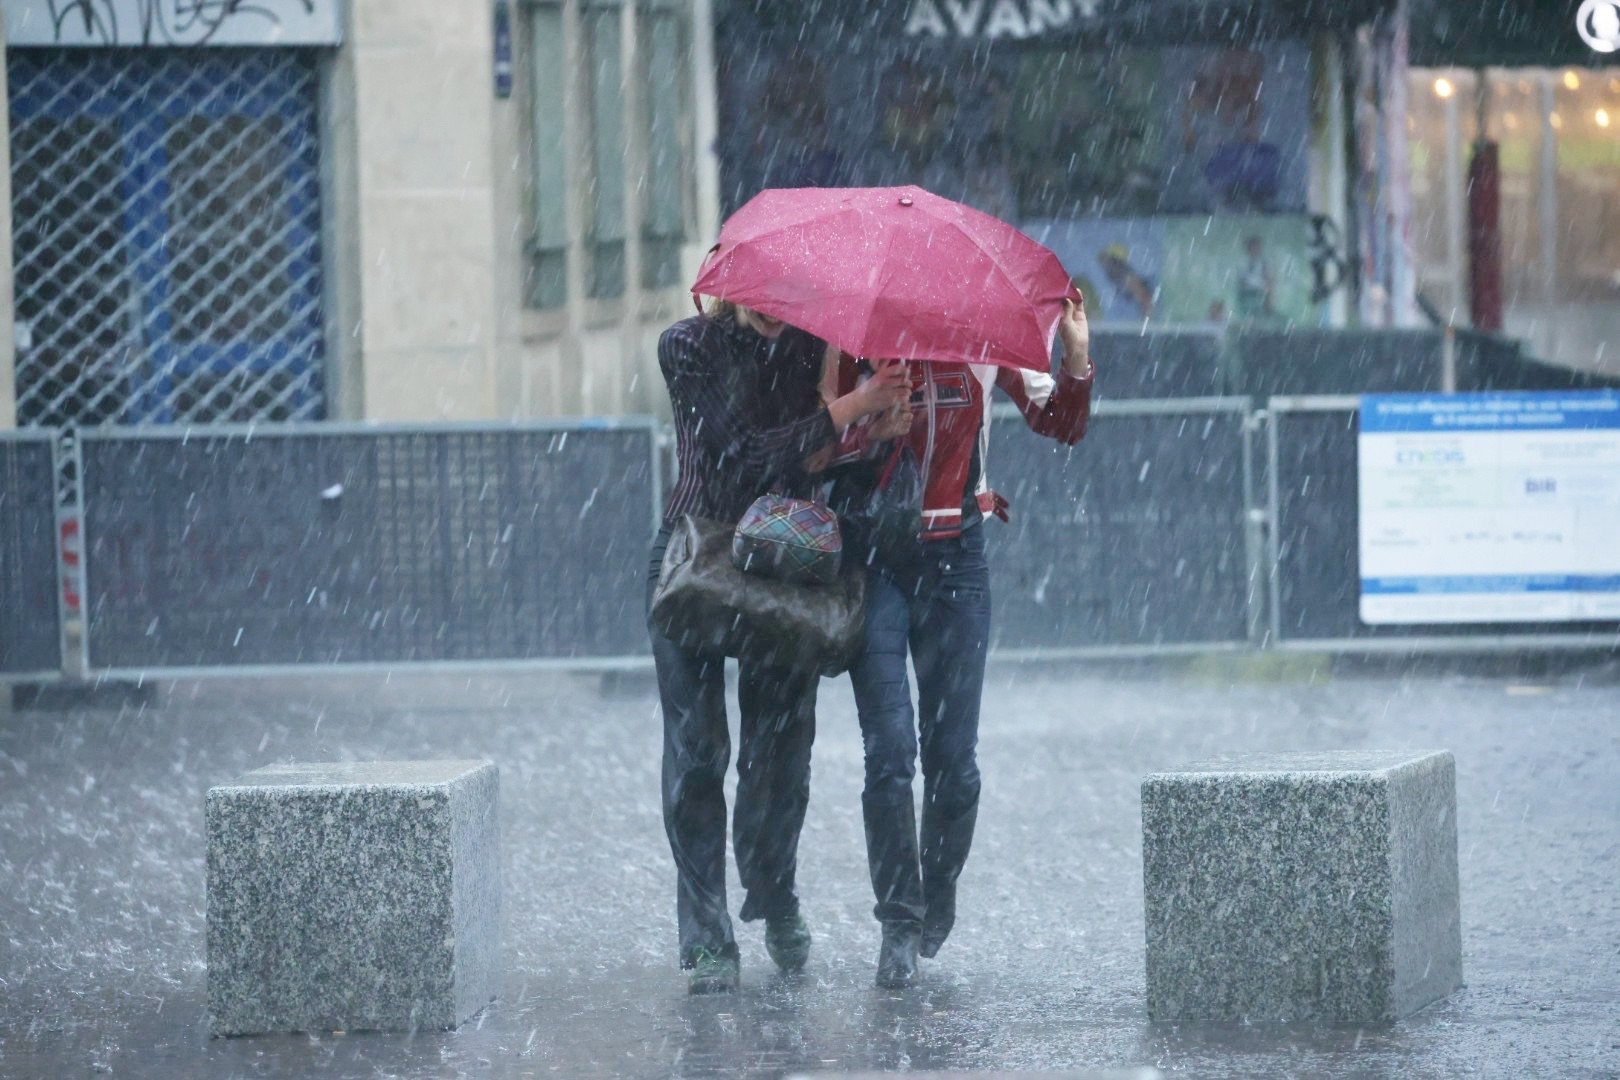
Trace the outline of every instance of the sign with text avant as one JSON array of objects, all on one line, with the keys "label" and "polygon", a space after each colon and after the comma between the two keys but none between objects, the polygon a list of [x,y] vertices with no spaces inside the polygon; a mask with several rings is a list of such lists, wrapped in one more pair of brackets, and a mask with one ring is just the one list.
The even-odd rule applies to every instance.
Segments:
[{"label": "sign with text avant", "polygon": [[1361,399],[1359,453],[1360,616],[1368,624],[1600,621],[1620,619],[1620,393],[1595,392],[1428,395],[1368,395]]}]

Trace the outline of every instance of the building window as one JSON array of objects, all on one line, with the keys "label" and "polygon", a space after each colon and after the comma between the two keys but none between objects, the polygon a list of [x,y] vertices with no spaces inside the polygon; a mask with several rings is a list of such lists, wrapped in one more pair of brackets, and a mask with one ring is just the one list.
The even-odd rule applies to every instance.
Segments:
[{"label": "building window", "polygon": [[530,12],[533,103],[533,223],[527,300],[532,307],[555,308],[567,303],[568,212],[568,181],[565,110],[569,97],[562,7],[560,3],[537,3]]},{"label": "building window", "polygon": [[589,218],[589,294],[595,298],[614,298],[622,295],[625,288],[626,231],[625,210],[626,153],[622,13],[617,0],[591,0],[583,13],[587,39],[590,135]]},{"label": "building window", "polygon": [[[634,286],[651,291],[679,284],[681,250],[690,235],[692,181],[689,0],[534,0],[529,4],[533,87],[534,189],[529,305],[554,309],[569,303],[567,261],[577,259],[586,297],[616,300]],[[567,223],[571,212],[583,226],[580,248],[571,251]],[[639,257],[640,281],[631,283],[628,273]],[[578,33],[569,32],[570,7]]]},{"label": "building window", "polygon": [[656,290],[677,284],[680,276],[680,250],[687,237],[690,160],[686,136],[690,129],[687,120],[691,113],[687,91],[690,53],[677,3],[652,4],[642,21],[643,53],[646,59],[646,95],[647,177],[642,189],[644,201],[642,225],[642,287]]}]

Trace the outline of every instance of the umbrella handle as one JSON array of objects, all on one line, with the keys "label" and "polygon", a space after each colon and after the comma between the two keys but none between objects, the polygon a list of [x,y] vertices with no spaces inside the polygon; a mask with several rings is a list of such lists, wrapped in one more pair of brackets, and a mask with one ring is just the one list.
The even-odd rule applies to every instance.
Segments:
[{"label": "umbrella handle", "polygon": [[[707,252],[700,266],[696,280],[701,280],[704,274],[720,248],[720,244],[716,242]],[[702,304],[697,293],[694,288],[691,294],[695,307],[699,314],[703,313]]]}]

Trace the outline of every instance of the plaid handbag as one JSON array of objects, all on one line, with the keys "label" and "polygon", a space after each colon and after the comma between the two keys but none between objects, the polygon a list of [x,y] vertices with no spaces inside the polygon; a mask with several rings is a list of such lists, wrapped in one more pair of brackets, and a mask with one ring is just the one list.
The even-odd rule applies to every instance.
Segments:
[{"label": "plaid handbag", "polygon": [[732,560],[737,569],[794,584],[827,585],[838,579],[843,543],[838,518],[824,503],[793,498],[778,494],[767,494],[755,500],[736,525],[732,545]]}]

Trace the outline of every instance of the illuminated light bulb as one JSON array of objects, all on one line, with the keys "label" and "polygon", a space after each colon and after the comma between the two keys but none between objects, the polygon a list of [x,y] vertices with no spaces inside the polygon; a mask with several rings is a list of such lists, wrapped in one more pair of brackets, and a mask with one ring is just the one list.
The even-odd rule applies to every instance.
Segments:
[{"label": "illuminated light bulb", "polygon": [[1436,96],[1443,100],[1451,98],[1455,92],[1455,86],[1448,78],[1440,77],[1435,79],[1433,86],[1433,90]]},{"label": "illuminated light bulb", "polygon": [[1607,109],[1600,108],[1594,113],[1594,118],[1599,127],[1608,129],[1611,125],[1611,117]]},{"label": "illuminated light bulb", "polygon": [[1566,70],[1563,75],[1563,82],[1566,87],[1571,90],[1578,90],[1581,84],[1578,74],[1572,70]]}]

